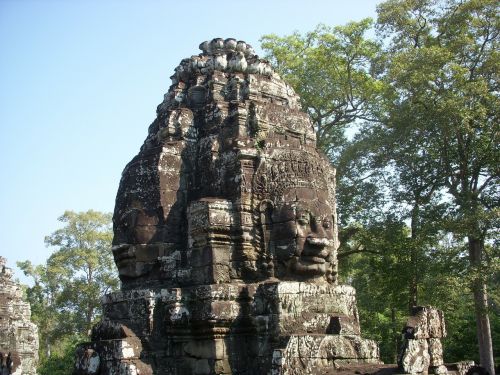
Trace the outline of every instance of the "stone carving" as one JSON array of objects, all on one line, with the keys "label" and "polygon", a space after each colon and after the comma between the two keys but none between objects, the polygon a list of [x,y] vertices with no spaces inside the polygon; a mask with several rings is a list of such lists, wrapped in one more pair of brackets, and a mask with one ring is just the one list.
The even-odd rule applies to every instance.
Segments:
[{"label": "stone carving", "polygon": [[352,364],[380,364],[376,342],[361,338],[354,289],[337,283],[337,226],[335,192],[335,171],[316,147],[315,133],[310,119],[300,108],[298,96],[247,43],[233,39],[217,39],[200,44],[201,54],[182,60],[172,77],[172,85],[157,109],[157,115],[137,156],[125,167],[117,194],[114,216],[113,252],[122,284],[122,291],[103,296],[103,321],[93,329],[92,342],[78,348],[74,374],[311,374]]},{"label": "stone carving", "polygon": [[446,330],[443,313],[442,311],[429,306],[424,307],[418,306],[413,308],[413,315],[409,318],[403,331],[404,337],[404,342],[402,350],[399,357],[398,364],[404,373],[415,374],[421,373],[448,374],[446,366],[444,366],[441,339],[446,336]]},{"label": "stone carving", "polygon": [[[225,230],[223,246],[210,245],[212,252],[229,255],[227,260],[216,267],[218,276],[228,276],[230,280],[253,281],[276,277],[282,279],[321,279],[333,283],[336,277],[336,234],[334,189],[334,170],[315,148],[315,136],[310,119],[300,111],[298,96],[272,70],[267,62],[258,58],[247,43],[230,39],[216,39],[201,44],[202,54],[182,61],[172,77],[172,85],[163,102],[158,106],[157,117],[149,129],[149,134],[139,154],[125,167],[117,196],[114,218],[113,252],[124,288],[140,286],[194,285],[220,281],[206,279],[208,263],[199,258],[203,250],[189,242],[192,206],[205,197],[227,201],[225,215],[233,221]],[[324,231],[310,236],[305,232],[296,241],[294,254],[286,255],[277,235],[279,229],[286,226],[280,215],[287,217],[286,210],[297,210],[301,206],[311,214],[310,226]],[[259,210],[266,206],[274,212],[267,222]],[[210,226],[202,230],[210,231]]]},{"label": "stone carving", "polygon": [[333,177],[333,171],[327,161],[303,151],[275,150],[268,159],[264,159],[256,174],[254,190],[260,201],[260,223],[264,237],[263,242],[265,249],[273,263],[274,275],[279,279],[335,282],[337,271],[336,251],[337,247],[336,217],[332,207],[336,207],[329,196],[328,185],[335,181],[327,179]]},{"label": "stone carving", "polygon": [[38,327],[30,321],[31,313],[30,305],[22,300],[22,291],[20,286],[13,281],[12,276],[12,270],[6,266],[6,259],[0,256],[0,359],[1,367],[10,374],[19,375],[35,375],[38,362]]}]

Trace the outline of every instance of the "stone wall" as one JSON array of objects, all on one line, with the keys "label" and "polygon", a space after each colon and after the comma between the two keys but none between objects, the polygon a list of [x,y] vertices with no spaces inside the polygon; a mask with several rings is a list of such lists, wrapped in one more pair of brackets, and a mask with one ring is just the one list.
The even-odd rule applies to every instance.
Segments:
[{"label": "stone wall", "polygon": [[317,148],[312,121],[300,108],[300,98],[246,42],[217,38],[200,45],[201,53],[181,61],[172,78],[172,84],[157,110],[157,115],[139,152],[124,169],[117,196],[113,220],[114,228],[113,253],[122,283],[122,291],[103,296],[103,321],[93,329],[92,341],[78,349],[75,374],[310,374],[351,364],[379,364],[378,348],[375,342],[361,338],[354,289],[337,283],[337,253],[338,244],[335,187],[335,170]]}]

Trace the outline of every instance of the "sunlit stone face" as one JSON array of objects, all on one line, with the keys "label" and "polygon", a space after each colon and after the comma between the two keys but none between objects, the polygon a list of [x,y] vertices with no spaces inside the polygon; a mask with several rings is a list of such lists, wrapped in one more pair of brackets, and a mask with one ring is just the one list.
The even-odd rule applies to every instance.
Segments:
[{"label": "sunlit stone face", "polygon": [[158,220],[156,215],[148,213],[141,209],[129,209],[119,217],[115,217],[114,222],[115,227],[114,230],[115,234],[112,248],[114,259],[118,269],[121,278],[135,278],[148,273],[151,269],[153,264],[157,261],[158,255],[158,246],[152,243],[156,234]]},{"label": "sunlit stone face", "polygon": [[272,228],[270,238],[274,248],[275,256],[278,266],[278,277],[289,279],[307,279],[327,276],[331,268],[331,264],[334,260],[334,240],[335,236],[332,209],[328,204],[319,200],[314,193],[312,198],[310,191],[298,190],[296,194],[285,196],[285,203],[274,208],[272,216]]}]

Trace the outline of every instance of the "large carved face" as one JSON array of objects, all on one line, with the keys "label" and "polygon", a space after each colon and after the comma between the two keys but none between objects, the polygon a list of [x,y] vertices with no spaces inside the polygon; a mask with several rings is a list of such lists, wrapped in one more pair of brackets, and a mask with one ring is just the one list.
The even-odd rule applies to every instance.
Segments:
[{"label": "large carved face", "polygon": [[332,262],[335,262],[335,244],[334,217],[331,207],[312,189],[301,188],[285,195],[283,204],[277,204],[272,210],[270,231],[269,235],[275,258],[277,277],[289,279],[308,279],[324,277],[328,278],[332,268]]},{"label": "large carved face", "polygon": [[157,261],[159,249],[157,245],[151,243],[156,234],[157,230],[158,219],[155,214],[148,214],[145,210],[133,208],[125,211],[121,216],[113,218],[115,226],[114,230],[115,234],[113,241],[113,255],[121,278],[135,278],[148,273]]}]

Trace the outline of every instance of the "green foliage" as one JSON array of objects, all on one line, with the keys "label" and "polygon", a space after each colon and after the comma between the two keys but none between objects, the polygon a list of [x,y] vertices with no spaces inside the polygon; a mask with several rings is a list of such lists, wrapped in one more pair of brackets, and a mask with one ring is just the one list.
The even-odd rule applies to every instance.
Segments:
[{"label": "green foliage", "polygon": [[344,26],[330,27],[321,24],[315,30],[304,35],[297,33],[282,37],[273,34],[262,37],[262,48],[266,51],[266,55],[279,73],[290,83],[301,97],[303,107],[310,115],[317,132],[318,144],[331,158],[337,158],[340,150],[346,141],[344,130],[356,120],[373,120],[372,112],[382,88],[371,70],[371,62],[376,56],[379,48],[378,44],[365,38],[365,34],[372,24],[371,19],[365,19],[359,22],[352,22]]},{"label": "green foliage", "polygon": [[[474,336],[476,318],[485,319],[485,312],[490,312],[494,348],[498,348],[500,306],[499,287],[500,254],[498,244],[500,193],[499,111],[500,107],[498,76],[500,65],[498,42],[500,33],[499,3],[492,0],[388,0],[378,5],[377,42],[367,39],[366,34],[373,24],[368,20],[332,28],[320,25],[317,29],[304,35],[297,33],[283,37],[272,35],[263,37],[263,47],[271,61],[302,98],[303,106],[311,115],[318,134],[318,143],[337,166],[341,246],[339,252],[341,279],[357,288],[363,331],[380,343],[383,360],[394,362],[400,329],[409,307],[417,303],[433,305],[444,310],[448,326],[449,337],[444,343],[446,360],[479,359],[477,342]],[[488,286],[491,307],[479,306],[483,286]],[[346,134],[354,129],[359,131],[350,140]]]},{"label": "green foliage", "polygon": [[78,344],[84,341],[85,337],[73,336],[63,338],[60,342],[57,343],[57,349],[48,357],[41,358],[39,366],[37,370],[40,375],[72,375],[75,361],[75,349]]},{"label": "green foliage", "polygon": [[412,202],[403,196],[403,202],[412,204],[417,213],[412,219],[412,229],[420,229],[422,204],[432,203],[432,196],[439,192],[449,204],[446,220],[440,225],[441,229],[453,232],[456,238],[467,238],[469,261],[466,275],[473,294],[476,317],[482,328],[478,328],[480,361],[491,373],[493,369],[485,287],[488,281],[498,270],[485,256],[485,245],[497,228],[498,214],[500,171],[498,167],[500,159],[499,145],[500,135],[498,81],[499,70],[498,45],[500,30],[499,3],[490,0],[442,1],[389,0],[379,6],[378,28],[387,46],[383,79],[386,83],[385,112],[380,131],[386,134],[392,145],[388,145],[389,157],[397,168],[400,184],[414,196]]},{"label": "green foliage", "polygon": [[374,339],[380,344],[381,358],[387,363],[395,363],[397,353],[399,348],[400,332],[404,323],[404,318],[407,314],[406,309],[407,289],[400,286],[406,283],[410,273],[404,271],[410,267],[410,258],[407,250],[409,230],[405,225],[389,217],[385,222],[375,223],[358,232],[355,239],[366,246],[363,252],[340,258],[341,281],[352,284],[357,290],[358,307],[360,311],[360,318],[364,336]]},{"label": "green foliage", "polygon": [[44,239],[47,246],[55,247],[55,250],[44,265],[33,265],[30,261],[18,262],[18,267],[33,280],[33,286],[27,288],[26,293],[31,306],[33,321],[39,326],[40,344],[40,356],[42,365],[50,374],[59,361],[67,361],[72,343],[88,336],[92,325],[99,317],[101,313],[100,296],[117,288],[118,280],[111,252],[111,215],[90,210],[86,212],[76,213],[68,210],[58,219],[65,225]]}]

